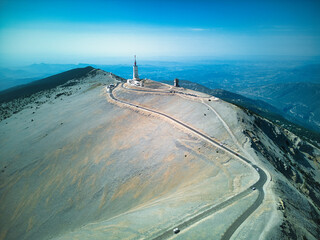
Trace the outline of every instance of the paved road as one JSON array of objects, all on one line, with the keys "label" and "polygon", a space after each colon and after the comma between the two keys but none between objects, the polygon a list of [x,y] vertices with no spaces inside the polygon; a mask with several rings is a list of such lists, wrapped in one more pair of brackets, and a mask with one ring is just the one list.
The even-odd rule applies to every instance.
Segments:
[{"label": "paved road", "polygon": [[[206,135],[193,128],[178,120],[166,114],[157,111],[115,98],[111,89],[110,97],[114,100],[127,105],[153,113],[160,115],[167,118],[176,123],[186,128],[197,135],[219,148],[222,149],[235,157],[247,163],[257,171],[258,168],[259,180],[247,189],[240,193],[221,203],[210,208],[186,221],[174,227],[178,227],[181,231],[182,230],[194,224],[204,218],[207,217],[215,212],[220,210],[246,196],[252,192],[253,185],[259,193],[256,200],[243,214],[238,217],[226,231],[221,239],[224,240],[230,239],[230,238],[237,229],[262,203],[264,198],[264,194],[263,187],[267,179],[267,175],[264,171],[247,159],[231,149],[225,146]],[[167,230],[167,231],[156,234],[157,236],[153,240],[166,239],[174,235],[172,229]],[[148,90],[140,90],[134,89],[136,91],[140,91],[151,92]],[[126,89],[130,90],[134,90],[132,89],[126,88]],[[117,83],[116,87],[119,85]]]},{"label": "paved road", "polygon": [[260,170],[259,172],[260,178],[257,184],[255,184],[256,189],[260,192],[259,193],[258,197],[254,203],[241,215],[238,217],[226,231],[222,237],[221,240],[229,240],[233,234],[244,221],[261,205],[263,201],[264,197],[263,185],[264,185],[267,179],[267,177],[264,171]]}]

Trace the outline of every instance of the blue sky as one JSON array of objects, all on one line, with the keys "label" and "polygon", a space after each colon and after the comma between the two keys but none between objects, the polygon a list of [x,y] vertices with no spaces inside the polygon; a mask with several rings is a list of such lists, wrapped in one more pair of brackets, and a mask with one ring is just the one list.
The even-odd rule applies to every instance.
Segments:
[{"label": "blue sky", "polygon": [[131,58],[135,54],[144,59],[165,59],[202,57],[207,58],[224,58],[258,56],[304,56],[311,57],[320,55],[320,1],[316,0],[292,1],[283,0],[227,1],[191,1],[187,0],[179,1],[124,1],[85,1],[81,0],[76,1],[0,0],[0,64],[24,64],[44,62],[53,63],[76,63],[80,62],[103,63],[110,60]]}]

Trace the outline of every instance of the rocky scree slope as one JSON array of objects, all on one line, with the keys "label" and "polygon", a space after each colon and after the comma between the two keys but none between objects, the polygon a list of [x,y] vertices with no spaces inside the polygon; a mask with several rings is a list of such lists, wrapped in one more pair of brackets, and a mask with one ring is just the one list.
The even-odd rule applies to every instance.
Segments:
[{"label": "rocky scree slope", "polygon": [[268,236],[271,238],[276,237],[282,239],[317,239],[320,233],[320,171],[320,150],[308,142],[304,141],[294,134],[287,130],[247,110],[243,110],[245,115],[239,115],[238,118],[243,130],[243,133],[249,141],[245,143],[252,149],[253,149],[257,157],[268,170],[270,174],[274,193],[279,197],[278,204],[278,208],[283,214],[283,221],[279,229]]}]

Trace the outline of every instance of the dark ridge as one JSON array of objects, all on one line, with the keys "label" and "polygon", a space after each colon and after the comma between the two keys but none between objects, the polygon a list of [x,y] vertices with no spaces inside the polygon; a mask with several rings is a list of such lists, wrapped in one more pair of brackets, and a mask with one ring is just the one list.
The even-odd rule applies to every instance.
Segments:
[{"label": "dark ridge", "polygon": [[7,102],[18,98],[27,97],[38,92],[51,89],[63,84],[73,79],[77,79],[86,76],[89,72],[93,70],[94,68],[90,66],[83,68],[78,68],[74,69],[58,74],[39,80],[23,85],[16,86],[5,90],[0,92],[0,103]]}]

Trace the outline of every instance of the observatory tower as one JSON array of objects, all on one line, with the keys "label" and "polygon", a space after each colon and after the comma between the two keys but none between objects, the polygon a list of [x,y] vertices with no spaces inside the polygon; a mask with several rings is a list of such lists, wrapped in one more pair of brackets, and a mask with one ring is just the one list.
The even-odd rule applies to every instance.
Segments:
[{"label": "observatory tower", "polygon": [[133,79],[129,79],[127,80],[127,84],[135,86],[139,86],[143,87],[144,85],[145,79],[140,79],[138,73],[138,67],[136,63],[136,55],[134,55],[134,59],[133,72]]},{"label": "observatory tower", "polygon": [[135,60],[134,58],[133,73],[133,80],[135,81],[139,81],[140,79],[139,78],[138,71],[138,67],[136,63],[136,55],[134,55]]}]

